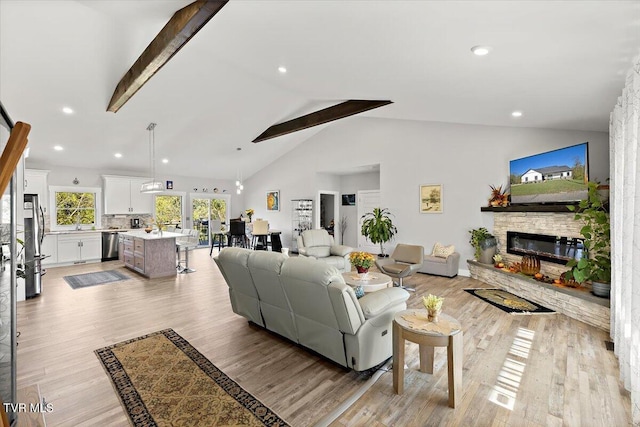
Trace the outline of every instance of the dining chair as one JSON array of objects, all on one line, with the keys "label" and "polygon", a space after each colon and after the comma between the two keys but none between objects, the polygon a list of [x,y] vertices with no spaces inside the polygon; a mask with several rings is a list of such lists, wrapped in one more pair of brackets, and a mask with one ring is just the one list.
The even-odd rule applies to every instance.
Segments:
[{"label": "dining chair", "polygon": [[224,238],[225,234],[222,230],[222,220],[210,220],[210,233],[211,239],[210,246],[211,244],[210,255],[211,257],[215,243],[216,237],[218,240],[218,250],[220,251],[224,245]]},{"label": "dining chair", "polygon": [[265,220],[261,220],[253,222],[252,239],[252,247],[254,250],[257,249],[267,250],[268,248],[269,222]]}]

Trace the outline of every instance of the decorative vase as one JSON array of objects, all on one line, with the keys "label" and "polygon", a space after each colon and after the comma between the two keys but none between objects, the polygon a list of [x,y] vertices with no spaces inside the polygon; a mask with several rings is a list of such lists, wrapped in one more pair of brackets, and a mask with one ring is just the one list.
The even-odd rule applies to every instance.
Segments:
[{"label": "decorative vase", "polygon": [[603,283],[595,281],[592,281],[592,291],[594,295],[601,297],[610,298],[610,293],[611,285],[608,283]]},{"label": "decorative vase", "polygon": [[364,296],[365,294],[363,286],[358,286],[354,288],[355,294],[358,299]]},{"label": "decorative vase", "polygon": [[481,250],[480,254],[479,262],[485,264],[493,264],[493,257],[497,251],[497,240],[493,237],[486,239],[480,243]]},{"label": "decorative vase", "polygon": [[364,267],[358,266],[356,266],[356,269],[359,274],[367,274],[369,269]]},{"label": "decorative vase", "polygon": [[437,309],[427,309],[427,313],[428,321],[430,322],[437,323],[439,319],[439,314],[441,313],[441,309],[435,310]]}]

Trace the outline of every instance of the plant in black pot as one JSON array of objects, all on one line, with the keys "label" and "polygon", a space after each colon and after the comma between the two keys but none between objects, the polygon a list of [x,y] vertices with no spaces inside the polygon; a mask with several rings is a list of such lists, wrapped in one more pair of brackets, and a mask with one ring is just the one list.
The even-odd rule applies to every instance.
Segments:
[{"label": "plant in black pot", "polygon": [[497,239],[484,227],[470,230],[471,237],[469,243],[473,246],[474,250],[475,259],[480,262],[486,264],[493,264],[493,257],[496,253],[497,247]]},{"label": "plant in black pot", "polygon": [[361,228],[361,234],[375,244],[380,244],[380,252],[379,257],[385,257],[384,248],[383,244],[391,240],[397,232],[397,228],[393,223],[390,217],[390,212],[385,208],[374,208],[372,212],[364,214],[361,218],[363,220]]},{"label": "plant in black pot", "polygon": [[571,259],[566,266],[572,269],[568,271],[579,284],[589,280],[592,282],[593,292],[596,296],[610,297],[611,268],[610,235],[610,225],[609,216],[602,196],[598,190],[598,184],[594,182],[589,182],[587,198],[579,202],[578,206],[568,206],[569,210],[576,212],[574,218],[584,224],[580,231],[584,239],[584,245],[585,255],[579,260]]}]

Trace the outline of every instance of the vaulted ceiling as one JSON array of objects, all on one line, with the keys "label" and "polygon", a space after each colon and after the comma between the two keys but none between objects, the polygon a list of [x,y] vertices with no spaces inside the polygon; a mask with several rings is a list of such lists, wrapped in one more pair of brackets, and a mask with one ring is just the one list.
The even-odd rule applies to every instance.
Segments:
[{"label": "vaulted ceiling", "polygon": [[[158,173],[232,179],[240,167],[245,178],[337,121],[255,144],[250,142],[270,126],[351,99],[390,100],[394,103],[360,114],[365,117],[523,127],[607,131],[609,114],[624,84],[625,74],[640,47],[640,1],[270,1],[232,0],[115,114],[105,110],[118,82],[175,11],[189,4],[190,0],[126,0],[42,1],[0,0],[0,99],[14,119],[31,123],[30,157],[35,163],[128,171],[148,172],[148,123],[157,122],[155,133],[157,157],[170,159],[168,164],[158,164]],[[476,45],[492,46],[490,55],[475,57],[469,49]],[[514,109],[524,112],[519,119],[509,115]],[[65,105],[75,110],[72,115],[61,112]],[[53,151],[54,144],[65,150]],[[277,71],[283,65],[287,73]]]}]

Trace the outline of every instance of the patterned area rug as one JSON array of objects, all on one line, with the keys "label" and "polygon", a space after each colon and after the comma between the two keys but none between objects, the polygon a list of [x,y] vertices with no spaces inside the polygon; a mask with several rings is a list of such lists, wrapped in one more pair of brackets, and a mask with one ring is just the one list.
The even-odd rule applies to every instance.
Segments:
[{"label": "patterned area rug", "polygon": [[104,271],[68,276],[64,276],[63,279],[74,289],[82,288],[130,279],[129,276],[117,270],[107,270],[109,271]]},{"label": "patterned area rug", "polygon": [[487,289],[482,289],[473,288],[469,289],[465,289],[465,291],[506,312],[513,314],[551,314],[556,312],[529,300],[517,296],[509,292],[497,288]]},{"label": "patterned area rug", "polygon": [[106,347],[95,351],[111,379],[123,405],[134,426],[179,425],[218,426],[289,426],[286,422],[228,377],[171,328]]}]

